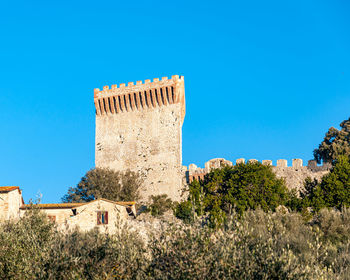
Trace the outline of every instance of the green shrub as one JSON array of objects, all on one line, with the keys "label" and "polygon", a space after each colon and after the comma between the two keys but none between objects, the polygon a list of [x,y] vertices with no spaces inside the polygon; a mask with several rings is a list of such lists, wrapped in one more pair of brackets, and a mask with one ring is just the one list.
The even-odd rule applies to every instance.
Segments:
[{"label": "green shrub", "polygon": [[0,279],[112,279],[113,274],[122,279],[132,279],[141,274],[146,269],[141,266],[148,264],[144,262],[145,250],[143,243],[134,233],[130,233],[126,228],[113,235],[108,235],[92,231],[85,233],[75,231],[64,234],[57,231],[52,223],[48,221],[47,217],[35,209],[17,222],[10,221],[0,225]]},{"label": "green shrub", "polygon": [[194,210],[191,201],[182,201],[184,202],[177,203],[174,210],[174,215],[178,218],[182,220],[186,223],[188,223],[193,222],[194,218]]},{"label": "green shrub", "polygon": [[236,215],[224,228],[214,230],[196,223],[187,227],[174,227],[162,232],[160,237],[154,238],[149,247],[152,253],[151,263],[147,273],[154,279],[336,279],[336,275],[331,270],[331,266],[327,267],[326,262],[326,249],[320,240],[320,234],[305,223],[299,214],[273,214],[258,210],[248,211],[238,221]]},{"label": "green shrub", "polygon": [[323,209],[316,215],[310,223],[306,223],[300,213],[265,212],[261,209],[247,210],[240,216],[233,211],[228,217],[224,227],[216,229],[205,226],[198,220],[186,225],[182,223],[159,227],[156,235],[149,237],[149,242],[145,245],[136,233],[131,232],[129,228],[121,228],[113,235],[100,234],[96,229],[85,233],[76,231],[66,233],[58,232],[53,224],[35,208],[17,222],[12,221],[0,224],[0,279],[165,279],[316,279],[349,279],[350,273],[350,210],[344,207],[343,211]]},{"label": "green shrub", "polygon": [[152,216],[161,216],[167,211],[173,208],[173,203],[171,199],[165,194],[161,194],[163,195],[155,195],[154,197],[152,194],[150,198],[152,202],[147,207],[147,211],[151,213]]}]

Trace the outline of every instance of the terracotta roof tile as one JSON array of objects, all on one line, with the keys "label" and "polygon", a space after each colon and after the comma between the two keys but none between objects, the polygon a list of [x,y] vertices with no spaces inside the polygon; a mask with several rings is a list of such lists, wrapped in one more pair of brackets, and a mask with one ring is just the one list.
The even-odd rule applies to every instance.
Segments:
[{"label": "terracotta roof tile", "polygon": [[[124,206],[131,206],[136,204],[136,202],[134,201],[127,202],[121,201],[123,202],[117,202],[105,199],[101,198],[103,199],[99,199],[88,202],[80,203],[65,203],[45,204],[35,204],[34,206],[38,208],[47,209],[53,209],[57,208],[61,209],[68,208],[73,208],[81,206],[94,202],[98,200],[103,200],[107,202],[113,203]],[[28,209],[32,207],[32,205],[28,204],[21,206],[20,210],[21,209]]]},{"label": "terracotta roof tile", "polygon": [[17,186],[0,186],[0,192],[7,192],[18,189],[19,191],[19,187]]},{"label": "terracotta roof tile", "polygon": [[85,203],[57,203],[55,204],[32,204],[34,205],[28,204],[24,205],[19,208],[22,209],[27,209],[32,207],[33,206],[39,208],[45,209],[49,209],[60,208],[60,209],[67,208],[73,208],[87,204]]}]

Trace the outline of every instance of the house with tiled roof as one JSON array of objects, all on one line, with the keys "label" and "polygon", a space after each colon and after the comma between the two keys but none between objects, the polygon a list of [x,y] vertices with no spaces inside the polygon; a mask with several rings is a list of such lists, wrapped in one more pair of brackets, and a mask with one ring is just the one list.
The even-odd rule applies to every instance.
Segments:
[{"label": "house with tiled roof", "polygon": [[113,233],[120,224],[131,216],[132,217],[136,217],[135,201],[127,202],[117,202],[101,198],[89,202],[75,203],[36,204],[24,204],[21,191],[18,187],[0,187],[0,222],[5,220],[18,219],[24,216],[25,212],[33,210],[34,208],[38,209],[47,215],[48,219],[55,223],[60,230],[72,230],[76,228],[83,231],[90,230],[97,227],[103,232]]}]

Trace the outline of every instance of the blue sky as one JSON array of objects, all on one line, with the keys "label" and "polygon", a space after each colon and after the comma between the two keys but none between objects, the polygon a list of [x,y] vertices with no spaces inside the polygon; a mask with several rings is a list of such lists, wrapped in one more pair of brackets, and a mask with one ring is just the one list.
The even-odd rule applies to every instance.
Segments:
[{"label": "blue sky", "polygon": [[0,185],[19,185],[23,190],[25,201],[43,193],[42,202],[58,202],[70,186],[76,185],[85,172],[94,166],[94,118],[93,89],[108,85],[178,74],[185,76],[185,83],[187,112],[183,128],[183,165],[194,163],[204,167],[204,162],[215,157],[223,157],[233,161],[239,157],[271,160],[301,158],[305,161],[312,158],[312,152],[322,140],[329,126],[338,126],[341,121],[350,117],[350,2],[346,0],[240,1],[11,1],[2,0],[0,4],[0,132]]}]

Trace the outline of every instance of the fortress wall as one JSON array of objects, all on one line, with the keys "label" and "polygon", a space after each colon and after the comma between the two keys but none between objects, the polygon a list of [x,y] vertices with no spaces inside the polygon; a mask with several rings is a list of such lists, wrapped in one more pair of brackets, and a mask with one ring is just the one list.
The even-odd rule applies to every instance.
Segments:
[{"label": "fortress wall", "polygon": [[[327,163],[321,166],[317,165],[316,161],[312,160],[308,161],[308,165],[304,167],[302,159],[292,159],[292,166],[288,166],[288,161],[284,159],[279,159],[281,160],[277,160],[277,165],[273,166],[271,160],[262,160],[262,164],[266,165],[270,165],[278,178],[285,178],[286,186],[290,189],[304,190],[303,189],[304,180],[308,177],[319,180],[330,171],[331,165]],[[195,164],[191,164],[187,175],[188,182],[192,182],[194,179],[199,180],[203,180],[205,175],[215,168],[219,168],[225,165],[229,165],[232,166],[232,162],[228,161],[224,159],[213,159],[205,163],[205,168],[198,168]],[[247,161],[242,158],[236,160],[236,164],[241,164]],[[246,163],[252,163],[257,162],[257,159],[250,159]]]},{"label": "fortress wall", "polygon": [[107,167],[115,170],[124,171],[129,169],[140,173],[144,179],[144,186],[141,193],[145,200],[150,196],[164,193],[174,200],[179,200],[183,183],[182,150],[182,126],[184,115],[184,82],[183,77],[174,76],[170,80],[163,78],[161,82],[156,78],[152,84],[148,79],[143,85],[140,81],[135,85],[129,83],[128,87],[114,87],[110,89],[104,86],[104,92],[95,91],[96,121],[96,140],[95,161],[96,167]]}]

